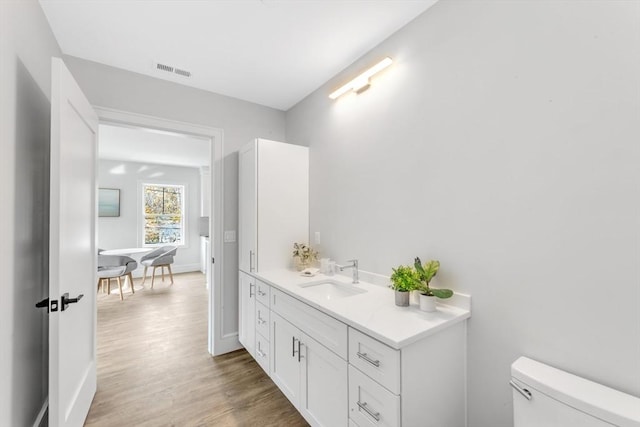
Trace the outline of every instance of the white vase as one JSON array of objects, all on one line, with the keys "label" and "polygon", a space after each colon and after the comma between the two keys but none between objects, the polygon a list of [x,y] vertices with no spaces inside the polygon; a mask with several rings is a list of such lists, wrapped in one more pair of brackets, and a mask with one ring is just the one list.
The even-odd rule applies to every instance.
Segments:
[{"label": "white vase", "polygon": [[414,290],[412,291],[411,292],[411,299],[410,297],[411,304],[419,305],[419,299],[420,291],[418,290]]},{"label": "white vase", "polygon": [[420,293],[419,300],[419,307],[421,311],[430,312],[435,312],[436,310],[436,297],[434,296],[429,296],[421,294]]}]

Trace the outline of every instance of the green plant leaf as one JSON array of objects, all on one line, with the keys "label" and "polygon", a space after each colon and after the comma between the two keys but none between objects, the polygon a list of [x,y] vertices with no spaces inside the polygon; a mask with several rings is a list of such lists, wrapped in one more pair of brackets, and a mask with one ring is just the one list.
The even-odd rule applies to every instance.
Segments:
[{"label": "green plant leaf", "polygon": [[430,291],[433,295],[439,298],[444,299],[449,298],[453,295],[453,291],[448,289],[435,289],[431,288]]},{"label": "green plant leaf", "polygon": [[419,277],[417,273],[413,267],[400,265],[396,268],[393,268],[393,273],[390,278],[392,283],[391,287],[395,290],[400,291],[410,291],[415,289],[420,283]]}]

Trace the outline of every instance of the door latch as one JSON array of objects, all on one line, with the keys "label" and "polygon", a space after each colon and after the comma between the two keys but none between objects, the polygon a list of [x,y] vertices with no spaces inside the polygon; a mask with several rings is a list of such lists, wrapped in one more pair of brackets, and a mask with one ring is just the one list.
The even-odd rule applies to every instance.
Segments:
[{"label": "door latch", "polygon": [[69,304],[77,303],[82,299],[84,295],[83,294],[79,294],[77,298],[69,298],[69,293],[66,293],[62,295],[61,300],[61,310],[64,311],[67,309]]},{"label": "door latch", "polygon": [[58,311],[58,301],[56,300],[51,300],[50,302],[49,298],[46,298],[35,304],[36,309],[37,308],[47,308],[47,312],[54,312]]}]

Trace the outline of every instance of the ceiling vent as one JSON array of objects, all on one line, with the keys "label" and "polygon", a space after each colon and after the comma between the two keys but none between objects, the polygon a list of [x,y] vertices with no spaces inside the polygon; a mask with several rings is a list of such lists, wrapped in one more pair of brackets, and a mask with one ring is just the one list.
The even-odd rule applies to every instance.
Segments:
[{"label": "ceiling vent", "polygon": [[190,77],[193,75],[190,71],[165,64],[157,62],[154,62],[154,68],[157,70],[168,73],[174,74],[185,77]]}]

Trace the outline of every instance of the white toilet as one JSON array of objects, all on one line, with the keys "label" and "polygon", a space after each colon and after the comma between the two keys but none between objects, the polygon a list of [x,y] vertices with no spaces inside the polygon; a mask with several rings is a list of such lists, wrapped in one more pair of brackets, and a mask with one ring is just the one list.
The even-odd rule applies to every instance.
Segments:
[{"label": "white toilet", "polygon": [[640,399],[524,357],[521,357],[511,365],[511,385],[513,389],[514,427],[606,427],[610,426],[631,427],[640,427]]}]

